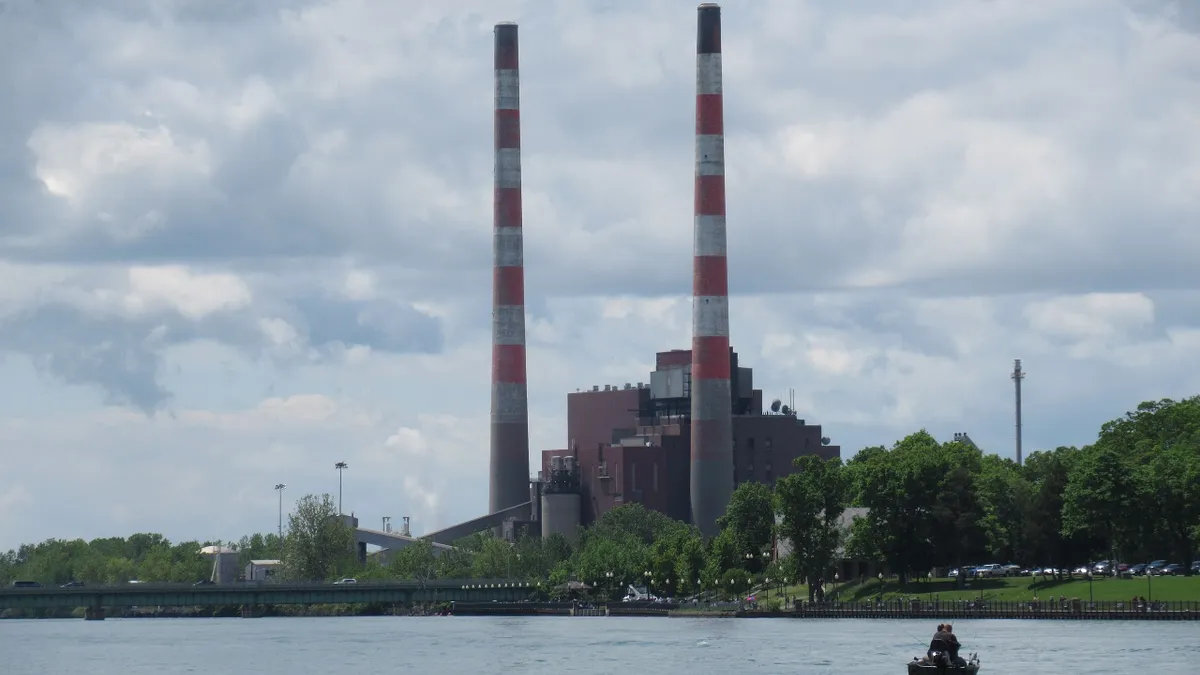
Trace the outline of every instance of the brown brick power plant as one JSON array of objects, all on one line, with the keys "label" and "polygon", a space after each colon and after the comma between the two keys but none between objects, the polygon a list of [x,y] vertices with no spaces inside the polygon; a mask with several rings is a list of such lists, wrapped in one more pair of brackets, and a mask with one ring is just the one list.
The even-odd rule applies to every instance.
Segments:
[{"label": "brown brick power plant", "polygon": [[[730,343],[725,192],[721,10],[715,3],[698,6],[696,56],[693,305],[692,349],[660,352],[648,382],[598,385],[567,395],[568,417],[565,448],[542,451],[540,471],[530,476],[524,304],[518,27],[510,22],[495,25],[494,194],[494,247],[489,514],[424,536],[442,546],[479,530],[491,529],[513,539],[522,532],[543,536],[559,533],[574,541],[579,528],[621,504],[637,503],[697,526],[705,535],[713,536],[735,486],[748,480],[770,484],[794,471],[793,460],[802,455],[837,457],[841,450],[779,400],[764,411],[762,391],[754,388],[752,368],[741,367]],[[390,548],[404,545],[401,536],[360,529],[360,540]]]}]

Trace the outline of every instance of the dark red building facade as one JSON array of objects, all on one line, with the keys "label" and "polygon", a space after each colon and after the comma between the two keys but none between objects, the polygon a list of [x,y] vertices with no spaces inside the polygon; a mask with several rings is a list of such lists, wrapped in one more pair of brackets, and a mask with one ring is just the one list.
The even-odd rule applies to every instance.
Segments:
[{"label": "dark red building facade", "polygon": [[[566,449],[542,451],[542,475],[549,475],[551,457],[573,455],[578,462],[582,495],[582,524],[588,524],[607,511],[625,503],[638,503],[682,521],[690,521],[690,350],[659,352],[650,383],[598,386],[591,390],[568,394],[568,445]],[[810,425],[793,414],[764,413],[761,390],[753,389],[753,369],[738,367],[737,356],[731,349],[734,446],[732,471],[735,484],[756,480],[773,486],[778,478],[794,472],[793,459],[806,454],[829,458],[840,456],[840,446],[831,445],[819,425]]]}]

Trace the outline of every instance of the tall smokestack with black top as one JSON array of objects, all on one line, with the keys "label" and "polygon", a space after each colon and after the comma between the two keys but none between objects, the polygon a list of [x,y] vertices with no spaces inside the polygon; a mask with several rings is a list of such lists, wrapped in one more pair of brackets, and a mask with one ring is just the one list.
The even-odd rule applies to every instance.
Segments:
[{"label": "tall smokestack with black top", "polygon": [[717,519],[723,514],[734,488],[730,341],[726,252],[726,224],[724,162],[722,61],[720,7],[706,2],[698,7],[695,162],[693,318],[691,380],[691,457],[690,494],[692,523],[707,537],[718,533]]},{"label": "tall smokestack with black top", "polygon": [[492,331],[493,339],[491,400],[490,479],[489,508],[492,513],[529,501],[529,440],[527,398],[523,261],[518,46],[518,26],[508,22],[495,25],[494,188],[494,263]]}]

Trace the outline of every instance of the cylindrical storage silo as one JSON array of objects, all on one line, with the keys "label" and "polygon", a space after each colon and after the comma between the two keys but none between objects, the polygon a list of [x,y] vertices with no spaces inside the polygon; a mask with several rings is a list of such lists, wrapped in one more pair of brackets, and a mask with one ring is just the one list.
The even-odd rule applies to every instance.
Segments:
[{"label": "cylindrical storage silo", "polygon": [[581,520],[581,495],[577,493],[547,493],[542,495],[541,508],[541,516],[542,536],[543,540],[554,534],[561,534],[573,545],[577,543],[578,531]]}]

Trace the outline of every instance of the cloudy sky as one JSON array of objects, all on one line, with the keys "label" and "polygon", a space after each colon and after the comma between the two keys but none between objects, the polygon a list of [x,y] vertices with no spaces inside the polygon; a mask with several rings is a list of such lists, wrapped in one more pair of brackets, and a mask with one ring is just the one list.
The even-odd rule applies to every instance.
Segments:
[{"label": "cloudy sky", "polygon": [[[172,538],[229,538],[276,528],[275,482],[287,482],[284,507],[303,493],[337,492],[336,461],[346,461],[345,503],[369,525],[409,514],[418,533],[485,512],[487,499],[493,23],[520,22],[532,451],[565,446],[565,392],[647,379],[655,350],[687,346],[690,323],[695,2],[484,0],[373,2],[361,0],[4,0],[0,11],[0,550],[28,541],[160,531]],[[732,340],[770,399],[794,388],[798,410],[850,453],[925,428],[942,438],[964,430],[990,452],[1013,454],[1012,358],[1025,361],[1025,448],[1088,443],[1100,425],[1146,399],[1200,393],[1200,66],[1200,10],[1179,0],[760,0],[725,3],[724,20]]]}]

